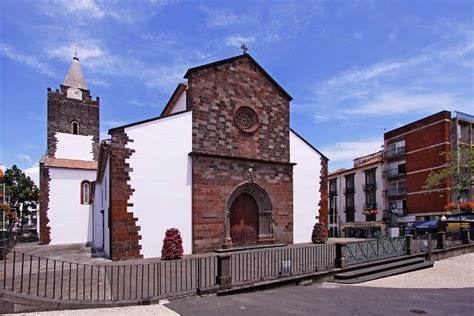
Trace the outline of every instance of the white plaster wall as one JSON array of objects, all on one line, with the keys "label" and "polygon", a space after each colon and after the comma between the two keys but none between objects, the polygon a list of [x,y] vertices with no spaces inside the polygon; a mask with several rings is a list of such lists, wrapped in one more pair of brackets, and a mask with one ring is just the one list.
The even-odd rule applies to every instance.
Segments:
[{"label": "white plaster wall", "polygon": [[50,221],[49,225],[51,229],[51,244],[84,243],[92,241],[92,205],[82,205],[80,202],[80,185],[83,180],[94,181],[96,174],[95,170],[66,169],[64,168],[50,168],[50,184],[48,217]]},{"label": "white plaster wall", "polygon": [[319,216],[320,189],[321,161],[321,155],[313,149],[290,130],[290,161],[296,163],[293,169],[293,204],[294,220],[293,237],[294,243],[310,242],[313,226],[317,221],[315,216]]},{"label": "white plaster wall", "polygon": [[186,90],[182,92],[182,93],[176,102],[170,113],[171,114],[178,112],[185,111],[186,109]]},{"label": "white plaster wall", "polygon": [[127,145],[135,151],[127,161],[133,170],[130,174],[129,184],[135,190],[128,202],[134,205],[128,209],[138,220],[137,225],[141,227],[140,234],[142,238],[140,242],[142,246],[142,253],[144,257],[157,257],[161,256],[162,243],[167,229],[175,227],[180,230],[183,241],[184,253],[192,253],[192,188],[191,159],[188,155],[192,148],[192,128],[191,111],[178,115],[130,127],[124,130],[133,141]]},{"label": "white plaster wall", "polygon": [[93,243],[95,248],[101,249],[106,255],[110,257],[110,249],[109,216],[109,189],[110,185],[109,168],[109,159],[107,159],[103,177],[102,177],[101,181],[96,182],[95,192],[93,205],[94,219],[94,224]]},{"label": "white plaster wall", "polygon": [[57,140],[57,144],[55,156],[57,158],[65,159],[84,160],[93,160],[92,145],[93,147],[93,136],[76,135],[72,134],[64,133],[56,133],[55,136]]}]

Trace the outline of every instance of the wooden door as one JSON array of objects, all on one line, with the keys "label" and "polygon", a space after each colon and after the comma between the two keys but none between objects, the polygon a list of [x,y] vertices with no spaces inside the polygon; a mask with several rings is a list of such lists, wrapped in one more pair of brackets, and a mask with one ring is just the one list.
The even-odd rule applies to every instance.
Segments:
[{"label": "wooden door", "polygon": [[230,216],[230,232],[233,244],[236,245],[249,245],[257,243],[258,231],[258,206],[255,200],[249,194],[243,193],[235,199],[231,207]]}]

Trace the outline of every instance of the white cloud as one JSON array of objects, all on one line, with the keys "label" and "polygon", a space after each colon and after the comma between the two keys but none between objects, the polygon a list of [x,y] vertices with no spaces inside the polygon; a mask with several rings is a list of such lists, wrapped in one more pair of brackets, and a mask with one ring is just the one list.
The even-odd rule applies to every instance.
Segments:
[{"label": "white cloud", "polygon": [[246,43],[250,43],[255,41],[256,36],[247,36],[235,35],[231,35],[233,36],[228,36],[225,40],[227,46],[232,46],[239,47],[240,49],[241,44]]},{"label": "white cloud", "polygon": [[89,59],[99,58],[104,56],[105,54],[104,50],[98,44],[94,43],[77,43],[77,46],[74,42],[69,44],[45,50],[45,54],[50,58],[56,58],[60,59],[64,61],[70,61],[74,55],[76,48],[77,47],[78,56],[82,62],[86,61]]},{"label": "white cloud", "polygon": [[387,39],[390,42],[394,42],[398,37],[398,32],[396,31],[394,32],[393,32],[390,34],[389,35]]},{"label": "white cloud", "polygon": [[24,173],[31,178],[36,185],[39,186],[39,167],[34,165],[31,166],[31,167],[24,170]]},{"label": "white cloud", "polygon": [[59,15],[65,15],[78,14],[95,18],[103,18],[106,14],[106,12],[102,6],[97,2],[93,0],[76,0],[72,1],[66,0],[47,0],[42,2],[40,7],[44,13],[52,17],[55,17]]},{"label": "white cloud", "polygon": [[50,69],[49,65],[41,61],[36,57],[29,55],[23,54],[16,51],[8,45],[0,43],[0,53],[6,57],[12,60],[26,65],[34,69],[39,72],[49,76],[55,76],[55,73]]},{"label": "white cloud", "polygon": [[201,11],[203,11],[208,17],[206,23],[207,26],[213,28],[225,27],[236,24],[244,22],[245,17],[234,14],[226,10],[216,10],[205,7],[200,7]]},{"label": "white cloud", "polygon": [[32,162],[32,160],[31,156],[24,154],[20,154],[22,153],[16,155],[16,157],[17,159],[30,163]]},{"label": "white cloud", "polygon": [[352,39],[359,40],[357,39],[362,39],[363,37],[363,35],[361,33],[355,32],[353,33],[352,34]]},{"label": "white cloud", "polygon": [[345,141],[326,146],[319,149],[330,159],[331,169],[333,169],[336,167],[344,167],[348,168],[352,166],[353,160],[358,157],[370,154],[381,150],[381,146],[383,143],[383,138],[374,138],[366,140],[350,141]]}]

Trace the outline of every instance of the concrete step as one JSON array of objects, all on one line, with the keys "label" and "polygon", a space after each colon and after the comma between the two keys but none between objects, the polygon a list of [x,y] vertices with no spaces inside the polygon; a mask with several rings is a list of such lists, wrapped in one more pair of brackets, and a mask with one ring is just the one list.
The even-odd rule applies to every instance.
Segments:
[{"label": "concrete step", "polygon": [[383,271],[358,277],[347,279],[336,279],[332,281],[333,283],[346,284],[352,284],[364,282],[390,276],[418,270],[433,267],[433,261],[424,261],[419,263],[418,263],[400,267],[393,269]]},{"label": "concrete step", "polygon": [[344,267],[344,272],[351,271],[364,268],[380,265],[387,263],[395,262],[407,259],[418,258],[424,258],[426,254],[418,254],[414,255],[406,255],[387,258],[374,261],[370,261],[351,265],[345,268]]},{"label": "concrete step", "polygon": [[423,262],[425,260],[422,258],[411,258],[409,259],[405,259],[384,263],[379,262],[377,265],[370,266],[365,268],[361,268],[336,274],[334,277],[336,279],[346,279],[357,278],[363,276],[372,274],[384,271],[398,268],[406,266]]}]

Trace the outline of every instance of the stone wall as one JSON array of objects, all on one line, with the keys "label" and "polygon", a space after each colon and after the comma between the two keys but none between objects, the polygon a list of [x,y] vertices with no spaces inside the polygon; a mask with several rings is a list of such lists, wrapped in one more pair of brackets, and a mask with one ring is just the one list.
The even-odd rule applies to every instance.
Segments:
[{"label": "stone wall", "polygon": [[129,139],[123,128],[111,130],[111,134],[110,173],[110,213],[111,246],[110,251],[112,260],[124,260],[129,259],[142,258],[140,251],[142,247],[138,244],[141,237],[139,233],[140,227],[136,225],[137,218],[128,210],[134,206],[129,203],[129,198],[133,193],[134,189],[127,183],[130,179],[129,175],[130,167],[126,160],[135,152],[125,146],[129,143],[134,141]]},{"label": "stone wall", "polygon": [[40,161],[39,170],[39,178],[41,191],[40,192],[39,201],[40,205],[39,218],[39,239],[41,245],[46,245],[51,242],[50,235],[50,230],[48,214],[49,204],[49,183],[51,179],[49,173],[49,168],[45,167],[43,163]]},{"label": "stone wall", "polygon": [[328,159],[321,155],[321,167],[320,184],[320,188],[319,195],[320,193],[319,212],[319,222],[325,225],[327,230],[328,218]]}]

